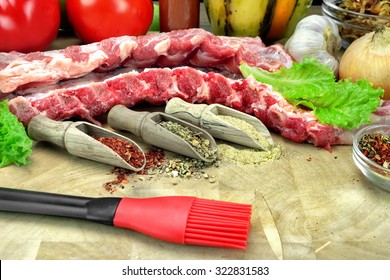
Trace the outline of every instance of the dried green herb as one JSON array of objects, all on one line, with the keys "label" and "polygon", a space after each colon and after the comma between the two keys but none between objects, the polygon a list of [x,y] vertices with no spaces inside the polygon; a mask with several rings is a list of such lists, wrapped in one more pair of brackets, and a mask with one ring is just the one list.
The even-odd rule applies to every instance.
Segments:
[{"label": "dried green herb", "polygon": [[166,129],[182,138],[192,146],[198,154],[207,159],[211,159],[216,158],[217,149],[212,147],[210,141],[202,136],[201,134],[193,131],[189,128],[178,123],[170,121],[162,121],[158,123]]}]

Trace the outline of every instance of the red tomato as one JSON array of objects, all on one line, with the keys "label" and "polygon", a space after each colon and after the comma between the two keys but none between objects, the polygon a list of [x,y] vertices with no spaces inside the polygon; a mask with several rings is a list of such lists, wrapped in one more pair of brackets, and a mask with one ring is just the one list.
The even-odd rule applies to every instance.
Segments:
[{"label": "red tomato", "polygon": [[23,52],[42,51],[48,48],[51,43],[53,42],[57,35],[60,23],[60,4],[58,0],[0,0],[0,51],[5,52],[13,50]]},{"label": "red tomato", "polygon": [[153,2],[150,0],[66,0],[66,10],[70,21],[76,34],[81,41],[85,43],[90,43],[100,41],[107,38],[125,35],[137,36],[146,34],[153,19]]}]

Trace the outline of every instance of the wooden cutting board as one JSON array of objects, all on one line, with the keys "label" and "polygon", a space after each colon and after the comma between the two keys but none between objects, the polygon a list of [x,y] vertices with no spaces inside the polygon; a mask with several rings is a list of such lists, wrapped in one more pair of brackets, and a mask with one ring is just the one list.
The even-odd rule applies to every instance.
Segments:
[{"label": "wooden cutting board", "polygon": [[215,182],[211,183],[206,179],[188,179],[168,178],[161,175],[131,175],[125,187],[111,194],[101,185],[115,179],[111,166],[72,156],[63,150],[47,143],[34,143],[30,166],[8,166],[0,169],[1,187],[7,187],[74,195],[97,197],[110,196],[150,197],[164,195],[193,195],[199,197],[252,204],[254,208],[247,250],[224,249],[172,244],[150,238],[136,232],[80,220],[27,214],[0,212],[0,259],[278,259],[265,236],[263,227],[272,227],[271,223],[262,224],[261,216],[270,211],[281,239],[283,259],[390,259],[389,235],[390,229],[389,207],[390,194],[375,187],[367,181],[354,164],[350,146],[335,146],[332,152],[306,144],[297,144],[273,134],[274,141],[283,146],[285,153],[280,160],[255,166],[238,164],[230,161],[223,161],[220,166],[204,170],[211,176],[215,176]]}]

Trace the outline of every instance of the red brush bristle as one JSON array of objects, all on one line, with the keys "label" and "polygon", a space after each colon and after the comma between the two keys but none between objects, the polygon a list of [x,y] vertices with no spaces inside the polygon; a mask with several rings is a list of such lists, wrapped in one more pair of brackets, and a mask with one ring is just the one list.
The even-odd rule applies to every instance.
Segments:
[{"label": "red brush bristle", "polygon": [[205,199],[196,198],[190,210],[186,226],[185,235],[185,243],[188,244],[234,248],[245,249],[246,247],[249,231],[252,208],[251,205]]}]

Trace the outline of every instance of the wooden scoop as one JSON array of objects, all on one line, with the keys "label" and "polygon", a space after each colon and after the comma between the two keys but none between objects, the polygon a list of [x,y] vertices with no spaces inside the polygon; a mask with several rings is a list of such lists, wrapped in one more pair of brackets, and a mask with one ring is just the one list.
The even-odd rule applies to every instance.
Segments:
[{"label": "wooden scoop", "polygon": [[[209,105],[203,104],[193,104],[186,102],[179,98],[173,98],[166,104],[165,113],[166,113],[187,121],[193,124],[201,127],[208,131],[214,137],[256,149],[269,150],[275,145],[269,131],[261,121],[254,117],[244,113],[219,104],[213,104]],[[222,119],[221,116],[228,116],[242,120],[252,125],[257,131],[259,133],[260,139],[256,139],[249,133]]]},{"label": "wooden scoop", "polygon": [[206,131],[196,126],[182,120],[161,112],[155,112],[137,111],[131,110],[122,105],[116,105],[109,111],[107,121],[110,127],[119,130],[126,130],[142,138],[148,144],[158,147],[180,154],[207,162],[212,162],[216,160],[217,154],[216,152],[207,157],[201,154],[185,140],[179,136],[168,130],[159,124],[162,121],[168,121],[175,122],[187,127],[191,130],[209,141],[210,145],[210,150],[216,150],[216,143],[213,137]]},{"label": "wooden scoop", "polygon": [[[81,121],[76,122],[66,121],[54,121],[42,115],[36,115],[30,122],[27,128],[28,134],[30,138],[36,141],[47,141],[67,150],[70,154],[84,158],[135,171],[140,171],[146,166],[146,156],[140,147],[133,141],[128,138],[116,133],[90,123]],[[116,138],[127,142],[134,145],[142,152],[144,160],[142,167],[135,167],[128,163],[118,154],[113,150],[93,137],[101,137]]]}]

